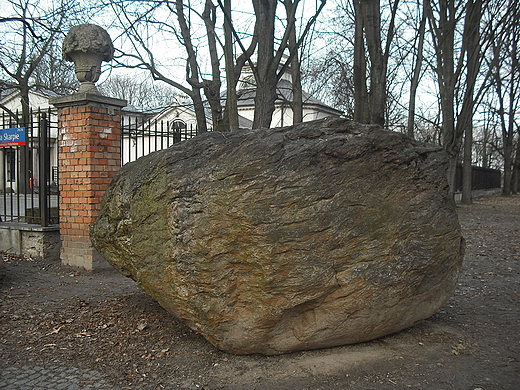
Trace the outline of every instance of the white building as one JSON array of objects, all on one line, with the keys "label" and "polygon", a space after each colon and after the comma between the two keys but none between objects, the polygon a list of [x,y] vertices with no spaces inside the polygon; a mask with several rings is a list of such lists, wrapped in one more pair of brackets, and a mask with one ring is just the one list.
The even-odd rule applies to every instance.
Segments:
[{"label": "white building", "polygon": [[[249,66],[245,66],[242,72],[237,88],[239,123],[239,128],[252,128],[254,116],[256,90],[254,77]],[[289,126],[293,124],[293,116],[292,105],[293,99],[291,75],[288,70],[282,77],[277,86],[277,97],[271,123],[271,127],[278,127]],[[164,120],[168,123],[173,123],[177,121],[186,123],[187,126],[196,126],[195,113],[190,103],[180,101],[168,107],[156,115],[152,120]],[[316,120],[331,116],[342,116],[342,112],[331,107],[322,102],[303,91],[303,122]],[[209,112],[206,112],[206,119],[208,124],[208,128],[211,128],[211,117]],[[225,92],[223,95],[225,100]]]},{"label": "white building", "polygon": [[[277,88],[277,97],[271,123],[271,127],[281,127],[293,125],[293,111],[291,106],[293,101],[292,82],[292,78],[290,72],[286,71],[278,83]],[[254,101],[256,93],[255,80],[249,66],[245,66],[237,89],[238,101],[238,110],[240,115],[248,119],[253,122],[255,106]],[[341,116],[343,113],[314,98],[303,90],[303,121],[306,122],[320,119],[331,116]]]},{"label": "white building", "polygon": [[[164,149],[178,142],[191,138],[196,135],[197,122],[195,113],[192,106],[188,101],[182,100],[183,101],[175,100],[175,102],[166,108],[159,110],[144,112],[129,106],[124,108],[122,112],[122,164],[135,160],[140,157],[155,151]],[[206,114],[206,122],[209,129],[211,125],[211,117]]]},{"label": "white building", "polygon": [[[190,138],[196,134],[196,117],[192,103],[185,99],[176,99],[171,105],[158,111],[143,112],[132,107],[123,108],[122,145],[122,164],[136,159],[151,152],[169,147],[176,142]],[[238,100],[239,128],[252,128],[255,107],[254,100],[256,92],[254,78],[248,66],[245,66],[237,90]],[[278,83],[277,94],[271,127],[278,127],[293,125],[293,112],[291,107],[293,99],[291,77],[290,73],[286,72]],[[53,124],[50,135],[51,155],[51,165],[57,174],[58,157],[56,114],[56,109],[48,103],[50,95],[37,92],[30,92],[30,104],[33,109],[50,110],[50,119]],[[330,116],[341,116],[342,112],[333,108],[314,98],[304,91],[303,96],[303,121],[310,121],[324,118]],[[14,148],[0,148],[0,172],[5,172],[6,180],[0,183],[0,190],[5,191],[9,188],[13,191],[17,191],[17,186],[15,178],[16,166],[18,159]],[[8,110],[13,111],[20,110],[20,93],[13,93],[0,101],[1,105]],[[29,171],[32,178],[38,178],[38,155],[31,146],[29,150],[30,156]],[[28,144],[34,145],[38,137],[37,125],[32,124],[29,134]],[[207,128],[211,129],[212,123],[210,111],[206,110]],[[12,127],[8,119],[4,116],[3,128]]]},{"label": "white building", "polygon": [[48,145],[50,148],[50,164],[53,173],[49,184],[56,185],[57,175],[58,156],[57,131],[57,111],[54,107],[50,106],[48,101],[51,95],[38,92],[30,92],[29,97],[31,109],[31,119],[29,123],[22,124],[16,121],[8,112],[15,114],[20,118],[21,112],[20,93],[16,92],[7,96],[0,101],[1,129],[24,127],[26,135],[25,156],[21,155],[20,148],[4,146],[0,148],[0,173],[2,180],[0,180],[0,192],[18,192],[19,188],[18,177],[20,174],[19,166],[22,159],[24,159],[29,177],[26,178],[29,182],[30,187],[38,186],[39,168],[40,166],[39,161],[40,157],[39,152],[40,121],[45,117],[50,124],[50,132],[48,135]]}]

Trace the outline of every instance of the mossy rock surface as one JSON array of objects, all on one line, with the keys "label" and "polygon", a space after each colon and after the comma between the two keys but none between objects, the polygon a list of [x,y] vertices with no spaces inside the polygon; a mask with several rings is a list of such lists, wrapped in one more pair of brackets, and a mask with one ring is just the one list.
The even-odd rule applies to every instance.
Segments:
[{"label": "mossy rock surface", "polygon": [[221,349],[236,354],[277,354],[307,349],[330,347],[374,339],[409,327],[435,313],[453,295],[463,255],[463,241],[453,202],[447,196],[447,157],[441,148],[416,142],[401,134],[340,119],[330,119],[279,129],[238,131],[233,133],[208,133],[125,165],[118,174],[105,195],[100,215],[91,230],[92,241],[101,254],[121,272],[137,281],[141,288],[168,310]]}]

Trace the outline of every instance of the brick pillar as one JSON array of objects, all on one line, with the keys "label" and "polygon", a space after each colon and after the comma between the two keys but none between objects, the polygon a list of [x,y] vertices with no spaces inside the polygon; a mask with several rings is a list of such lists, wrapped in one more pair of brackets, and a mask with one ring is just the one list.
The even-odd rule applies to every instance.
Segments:
[{"label": "brick pillar", "polygon": [[126,101],[89,93],[78,93],[68,96],[52,99],[51,103],[58,108],[59,134],[59,161],[60,219],[61,250],[60,257],[63,264],[93,270],[109,267],[107,263],[92,246],[89,236],[89,228],[99,213],[101,202],[104,192],[121,165],[121,108],[126,105]]}]

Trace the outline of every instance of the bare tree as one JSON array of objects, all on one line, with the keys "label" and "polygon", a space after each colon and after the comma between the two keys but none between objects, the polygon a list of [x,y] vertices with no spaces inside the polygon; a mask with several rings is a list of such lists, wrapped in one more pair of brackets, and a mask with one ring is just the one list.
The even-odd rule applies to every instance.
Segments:
[{"label": "bare tree", "polygon": [[[217,0],[224,26],[224,36],[218,35],[218,10],[214,3],[210,0],[193,4],[182,0],[174,2],[169,0],[147,0],[137,3],[133,1],[111,3],[119,18],[119,24],[124,27],[124,36],[130,38],[134,49],[122,52],[118,59],[121,65],[146,69],[151,73],[154,79],[163,81],[175,87],[192,99],[200,131],[206,131],[204,107],[206,102],[211,109],[214,130],[238,129],[238,116],[236,96],[236,89],[240,73],[245,63],[249,63],[256,80],[256,94],[254,127],[266,127],[270,124],[276,96],[276,86],[287,64],[280,64],[285,51],[289,50],[289,60],[297,59],[296,53],[315,18],[311,18],[306,27],[294,43],[294,35],[289,48],[290,35],[295,31],[295,13],[300,0],[287,0],[287,14],[283,17],[276,14],[277,0],[252,0],[256,12],[254,30],[247,39],[236,30],[232,13],[231,0]],[[181,43],[186,52],[186,83],[169,76],[166,67],[160,64],[150,45],[153,34],[158,33],[165,37],[172,35]],[[225,58],[226,86],[226,109],[221,106],[221,57]],[[210,63],[209,77],[201,72],[201,57],[208,58]],[[193,38],[200,29],[195,21],[198,17],[198,23],[203,22],[205,32],[204,37]],[[283,24],[283,37],[278,42],[275,36],[275,29]],[[327,0],[322,0],[316,13],[318,15]],[[257,61],[253,63],[252,58],[255,48]],[[202,2],[203,10],[199,10]],[[175,19],[169,15],[175,15]]]},{"label": "bare tree", "polygon": [[506,196],[511,194],[514,145],[515,134],[519,131],[515,119],[515,115],[519,108],[520,68],[518,60],[518,46],[520,35],[520,28],[517,21],[520,16],[519,6],[516,1],[510,0],[507,5],[507,9],[502,18],[496,18],[496,23],[490,33],[491,51],[491,60],[487,63],[492,72],[493,83],[496,99],[495,113],[498,117],[502,136],[504,167],[504,178],[502,194]]},{"label": "bare tree", "polygon": [[48,49],[46,54],[35,69],[31,78],[32,89],[38,91],[50,91],[59,95],[67,95],[77,91],[79,83],[75,74],[73,62],[63,61],[61,47],[58,45],[59,39]]},{"label": "bare tree", "polygon": [[[293,124],[299,123],[303,121],[303,93],[301,81],[301,67],[297,37],[296,28],[292,28],[290,32],[288,42],[289,51],[293,54],[290,66],[291,70],[292,90],[292,94],[293,98],[291,104],[293,115]],[[286,12],[288,15],[293,13],[293,8],[297,7],[298,3],[297,1],[289,0],[285,0],[284,4]]]},{"label": "bare tree", "polygon": [[[280,18],[277,14],[277,0],[252,0],[255,16],[255,23],[254,32],[251,44],[247,50],[231,24],[231,19],[225,6],[218,0],[220,5],[224,12],[228,23],[228,27],[233,33],[242,51],[235,67],[234,77],[238,76],[243,65],[247,60],[255,80],[255,109],[253,123],[253,128],[264,128],[269,127],[275,107],[277,92],[277,83],[292,63],[293,72],[298,72],[299,68],[298,51],[309,31],[326,4],[326,0],[322,0],[315,13],[307,22],[299,38],[295,32],[296,26],[296,13],[300,0],[286,0],[281,2],[285,5],[286,15],[283,19],[285,23],[279,44],[275,45],[276,20]],[[298,96],[301,102],[301,87],[298,77],[295,77],[296,85],[292,91],[296,91],[296,104],[302,106],[298,101]],[[256,63],[252,62],[251,53],[255,46],[257,51]],[[289,50],[289,56],[283,64],[285,50]]]},{"label": "bare tree", "polygon": [[57,54],[58,38],[64,35],[69,25],[80,12],[75,9],[76,3],[71,0],[62,0],[58,3],[49,5],[38,1],[28,0],[8,0],[9,7],[12,11],[13,16],[0,19],[3,38],[0,45],[0,68],[2,83],[2,88],[20,91],[23,122],[27,122],[29,107],[29,91],[40,89],[53,90],[60,92],[70,90],[70,86],[55,82],[61,79],[71,79],[71,68],[60,64]]},{"label": "bare tree", "polygon": [[364,12],[361,1],[354,0],[355,22],[354,50],[353,73],[354,97],[355,104],[354,109],[354,120],[363,123],[368,123],[369,121],[368,92],[366,80],[366,66],[367,62],[366,55],[364,37]]},{"label": "bare tree", "polygon": [[[207,131],[204,106],[201,94],[201,90],[203,86],[200,80],[199,69],[199,65],[197,59],[197,54],[191,38],[191,31],[184,13],[184,7],[183,0],[177,0],[175,3],[177,16],[180,27],[181,34],[181,41],[186,49],[187,54],[186,69],[186,80],[192,88],[190,92],[190,97],[192,98],[197,120],[197,131],[202,133]],[[213,36],[208,36],[211,45]],[[170,3],[168,5],[173,12],[173,9]],[[217,117],[214,122],[218,123],[219,119]],[[191,8],[186,8],[189,13]],[[209,84],[208,82],[208,91],[210,91]]]},{"label": "bare tree", "polygon": [[[442,116],[442,144],[448,154],[450,161],[448,171],[449,195],[454,198],[455,190],[456,169],[465,129],[471,125],[474,108],[474,98],[473,93],[477,75],[479,56],[478,31],[481,15],[481,0],[473,1],[442,0],[437,3],[428,2],[427,14],[436,58],[434,69],[437,77],[440,99],[440,109]],[[463,79],[464,61],[465,55],[472,61]],[[461,92],[465,86],[460,113],[457,113],[457,103],[462,96]],[[462,42],[462,48],[458,47],[456,37],[460,34]],[[464,20],[465,26],[461,34],[458,27]]]},{"label": "bare tree", "polygon": [[[353,3],[349,0],[337,1],[335,12],[329,11],[321,29],[315,33],[319,41],[325,42],[325,46],[312,50],[312,56],[308,56],[306,63],[302,70],[302,82],[306,90],[313,96],[343,111],[347,117],[356,120],[354,113],[363,113],[362,109],[356,108],[355,104],[359,104],[367,99],[356,98],[356,94],[360,91],[355,89],[354,77],[365,73],[365,70],[356,72],[355,67],[366,68],[363,45],[360,51],[354,51],[355,28]],[[361,59],[354,56],[361,53]],[[358,82],[357,85],[367,85]]]},{"label": "bare tree", "polygon": [[[355,17],[354,66],[354,82],[356,94],[356,102],[355,119],[362,122],[385,125],[385,112],[387,100],[386,84],[387,78],[387,69],[391,45],[395,32],[395,18],[399,0],[393,0],[389,25],[386,35],[386,41],[383,49],[381,38],[381,11],[380,0],[354,0]],[[365,69],[366,60],[365,45],[369,54],[369,70]],[[367,72],[369,76],[370,87],[367,91]]]},{"label": "bare tree", "polygon": [[511,194],[518,194],[520,186],[520,126],[517,126],[516,152],[516,156],[513,165],[512,177],[511,182]]},{"label": "bare tree", "polygon": [[422,80],[429,81],[428,67],[422,67],[423,62],[427,64],[432,62],[428,57],[423,61],[422,45],[425,41],[426,20],[423,4],[429,1],[407,0],[378,2],[374,0],[369,1],[355,0],[343,0],[338,2],[338,9],[333,17],[328,18],[327,29],[322,29],[321,36],[328,43],[322,59],[314,59],[315,70],[307,69],[304,83],[308,89],[313,86],[326,87],[325,91],[311,89],[313,93],[323,97],[334,105],[341,106],[347,115],[360,122],[373,123],[382,123],[395,130],[408,132],[412,135],[415,128],[429,138],[430,128],[425,128],[424,124],[436,121],[437,107],[428,100],[427,105],[418,93],[422,93],[426,88],[419,88]]},{"label": "bare tree", "polygon": [[219,55],[217,47],[216,22],[216,7],[210,0],[206,0],[204,11],[202,15],[206,29],[207,36],[212,78],[209,80],[203,80],[203,86],[205,94],[212,112],[213,128],[216,131],[224,131],[226,126],[225,125],[223,115],[223,108],[221,102],[221,86],[220,63]]},{"label": "bare tree", "polygon": [[[30,103],[29,98],[31,90],[54,88],[53,81],[67,73],[67,68],[57,65],[56,51],[57,38],[63,35],[69,25],[77,14],[75,9],[76,3],[72,0],[62,0],[58,3],[48,3],[31,0],[9,0],[2,12],[12,12],[12,16],[5,17],[0,20],[2,30],[0,45],[0,76],[2,88],[18,91],[20,95],[21,109],[21,118],[16,118],[21,126],[25,126],[29,123],[30,109]],[[26,192],[29,187],[29,162],[27,149],[22,146],[20,164],[20,184],[19,191]],[[63,84],[56,91],[63,92]],[[54,72],[47,75],[46,72]]]},{"label": "bare tree", "polygon": [[[121,36],[127,38],[132,49],[126,48],[116,51],[117,55],[115,59],[117,66],[147,70],[154,80],[163,82],[177,89],[182,93],[190,97],[193,103],[197,124],[197,132],[207,132],[207,126],[204,105],[204,101],[202,97],[203,81],[200,76],[197,54],[191,31],[191,17],[195,16],[201,20],[201,15],[196,13],[192,8],[184,6],[183,1],[172,2],[168,0],[162,1],[148,0],[137,3],[133,1],[125,2],[115,2],[110,3],[122,31]],[[157,34],[177,40],[185,48],[186,56],[184,60],[185,70],[185,80],[187,84],[183,83],[174,75],[170,74],[157,55],[151,42]]]},{"label": "bare tree", "polygon": [[[255,109],[253,123],[253,128],[269,127],[275,107],[275,102],[277,95],[276,89],[278,82],[292,61],[297,61],[297,51],[325,5],[327,0],[322,0],[315,13],[307,22],[303,31],[297,40],[293,38],[293,44],[290,45],[290,38],[296,26],[296,11],[300,0],[286,0],[286,24],[278,46],[275,50],[275,28],[277,0],[252,0],[255,11],[255,35],[258,42],[257,57],[257,63],[252,68],[255,79],[256,92],[255,97]],[[289,56],[285,62],[281,63],[286,50],[289,50]]]},{"label": "bare tree", "polygon": [[322,58],[311,59],[308,65],[303,71],[302,81],[306,88],[307,92],[311,95],[344,112],[347,118],[354,118],[354,94],[353,79],[351,61],[340,53],[331,50]]},{"label": "bare tree", "polygon": [[[246,48],[234,26],[232,13],[231,0],[224,0],[224,4],[221,0],[216,0],[224,16],[224,44],[223,48],[225,61],[226,87],[227,87],[225,103],[226,105],[223,118],[225,128],[235,132],[239,127],[237,85],[239,81],[240,75],[245,64],[248,63],[253,67],[252,56],[256,48],[258,42],[257,35],[253,33],[252,39],[250,41],[248,48]],[[235,50],[235,43],[239,46],[239,50]],[[241,54],[235,58],[236,52]]]},{"label": "bare tree", "polygon": [[417,48],[410,87],[407,129],[407,133],[410,138],[414,138],[415,132],[415,122],[417,89],[418,89],[421,72],[422,68],[425,31],[426,23],[425,2],[430,0],[423,0],[421,15],[417,36]]},{"label": "bare tree", "polygon": [[98,89],[105,95],[114,97],[126,100],[129,106],[133,106],[144,110],[161,107],[165,107],[171,103],[178,91],[167,84],[154,82],[148,74],[141,74],[134,75],[120,74],[111,75],[98,85]]},{"label": "bare tree", "polygon": [[456,129],[457,134],[464,133],[464,147],[462,185],[462,202],[468,204],[472,203],[472,168],[473,126],[473,118],[475,107],[475,101],[474,92],[481,63],[480,36],[479,30],[482,17],[482,0],[468,0],[466,8],[466,12],[463,42],[463,50],[466,57],[467,67],[466,84],[461,111],[458,115]]}]

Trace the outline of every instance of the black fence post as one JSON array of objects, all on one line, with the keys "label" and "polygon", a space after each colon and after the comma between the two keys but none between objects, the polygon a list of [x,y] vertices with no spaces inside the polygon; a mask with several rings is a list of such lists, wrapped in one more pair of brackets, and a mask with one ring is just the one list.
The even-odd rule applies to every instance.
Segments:
[{"label": "black fence post", "polygon": [[49,192],[49,188],[50,154],[48,137],[49,125],[46,113],[41,113],[41,118],[39,122],[39,147],[40,151],[39,156],[39,201],[40,221],[40,225],[44,227],[48,226],[50,218],[49,219],[50,211],[48,208],[49,204],[48,198]]}]

